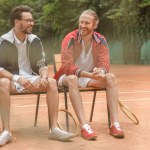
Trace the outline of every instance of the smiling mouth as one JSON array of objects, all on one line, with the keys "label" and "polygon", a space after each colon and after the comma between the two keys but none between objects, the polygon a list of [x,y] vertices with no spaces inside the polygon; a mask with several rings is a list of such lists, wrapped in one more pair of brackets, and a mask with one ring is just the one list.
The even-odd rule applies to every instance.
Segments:
[{"label": "smiling mouth", "polygon": [[87,31],[87,29],[80,29],[83,31]]},{"label": "smiling mouth", "polygon": [[32,27],[27,28],[30,30],[32,30]]}]

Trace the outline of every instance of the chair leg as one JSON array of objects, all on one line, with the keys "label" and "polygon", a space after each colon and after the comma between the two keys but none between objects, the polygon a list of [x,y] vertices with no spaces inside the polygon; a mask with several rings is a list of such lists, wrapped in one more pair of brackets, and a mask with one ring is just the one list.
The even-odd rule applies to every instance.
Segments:
[{"label": "chair leg", "polygon": [[95,104],[96,94],[97,91],[94,91],[93,99],[91,111],[90,118],[90,122],[92,122],[93,114]]},{"label": "chair leg", "polygon": [[65,109],[68,110],[68,106],[67,97],[67,89],[68,88],[64,87],[64,95],[65,105]]},{"label": "chair leg", "polygon": [[107,108],[108,120],[108,126],[110,129],[111,124],[110,119],[110,113],[108,104],[107,103]]},{"label": "chair leg", "polygon": [[37,121],[38,113],[39,106],[40,94],[37,94],[37,100],[36,109],[35,116],[34,127],[38,126],[37,125]]},{"label": "chair leg", "polygon": [[[65,105],[65,109],[68,110],[68,106],[67,95],[67,89],[68,88],[64,87],[64,93]],[[66,121],[67,131],[69,131],[69,121],[68,114],[66,114]]]}]

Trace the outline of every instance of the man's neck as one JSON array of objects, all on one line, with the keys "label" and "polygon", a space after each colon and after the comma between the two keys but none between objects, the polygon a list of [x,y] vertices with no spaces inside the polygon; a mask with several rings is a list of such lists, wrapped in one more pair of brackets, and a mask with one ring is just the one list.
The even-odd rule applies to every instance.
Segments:
[{"label": "man's neck", "polygon": [[92,39],[92,32],[91,34],[84,36],[82,36],[82,38],[85,44],[86,43],[91,43]]},{"label": "man's neck", "polygon": [[82,36],[82,37],[84,45],[84,48],[86,52],[88,52],[91,46],[92,42],[92,34],[88,34],[90,35]]},{"label": "man's neck", "polygon": [[14,29],[14,32],[17,38],[23,43],[24,42],[26,38],[26,34],[22,32],[17,31],[19,30]]}]

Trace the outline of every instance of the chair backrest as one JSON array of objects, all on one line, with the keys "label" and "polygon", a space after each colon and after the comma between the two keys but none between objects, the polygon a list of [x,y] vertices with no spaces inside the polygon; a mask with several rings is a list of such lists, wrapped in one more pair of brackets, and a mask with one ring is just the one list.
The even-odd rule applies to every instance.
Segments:
[{"label": "chair backrest", "polygon": [[61,60],[61,54],[54,54],[53,57],[53,61],[54,69],[54,73],[56,73],[59,69],[62,63]]}]

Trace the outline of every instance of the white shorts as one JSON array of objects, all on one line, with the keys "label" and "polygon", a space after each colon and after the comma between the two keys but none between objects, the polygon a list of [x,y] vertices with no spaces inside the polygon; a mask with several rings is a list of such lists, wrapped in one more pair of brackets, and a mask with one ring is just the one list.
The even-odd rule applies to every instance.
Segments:
[{"label": "white shorts", "polygon": [[[26,79],[32,83],[39,78],[40,78],[40,76],[32,75],[22,75],[20,76]],[[19,94],[20,93],[25,91],[25,88],[23,86],[16,82],[13,82],[16,88],[16,90]]]},{"label": "white shorts", "polygon": [[[88,82],[92,79],[88,78],[86,78],[80,77],[78,82],[78,86],[83,88],[87,87]],[[63,86],[63,82],[62,84],[64,77],[66,77],[65,73],[64,75],[61,76],[58,81],[58,85],[59,87]]]}]

